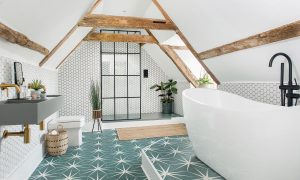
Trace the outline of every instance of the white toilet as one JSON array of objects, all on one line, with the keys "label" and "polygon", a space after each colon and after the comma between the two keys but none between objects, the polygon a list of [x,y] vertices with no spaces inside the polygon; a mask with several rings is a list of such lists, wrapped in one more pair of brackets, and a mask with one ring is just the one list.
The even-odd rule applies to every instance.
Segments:
[{"label": "white toilet", "polygon": [[59,125],[62,125],[65,130],[67,131],[69,140],[69,146],[80,146],[82,143],[82,127],[84,126],[85,122],[85,117],[83,116],[63,116],[49,122],[48,127],[49,130],[57,129],[58,124]]}]

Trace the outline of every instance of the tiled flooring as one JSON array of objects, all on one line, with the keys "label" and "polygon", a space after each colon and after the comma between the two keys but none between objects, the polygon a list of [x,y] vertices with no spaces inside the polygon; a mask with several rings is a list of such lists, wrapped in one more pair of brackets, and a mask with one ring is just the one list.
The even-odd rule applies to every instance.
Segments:
[{"label": "tiled flooring", "polygon": [[[108,180],[115,180],[119,179],[123,180],[141,180],[146,179],[145,175],[141,167],[141,149],[155,144],[158,142],[170,142],[170,144],[167,143],[168,149],[157,149],[157,152],[150,148],[147,152],[153,152],[153,156],[157,155],[158,152],[177,148],[179,142],[184,142],[179,146],[183,148],[188,142],[188,137],[170,137],[146,139],[141,140],[123,141],[118,140],[115,130],[104,130],[104,133],[84,133],[83,145],[79,148],[69,148],[65,155],[58,157],[47,156],[31,176],[30,180],[38,179],[39,180],[57,180],[61,179],[72,180],[84,179],[91,180],[97,179]],[[204,176],[199,175],[197,179],[210,180],[223,179],[218,177],[218,175],[198,160],[199,162],[194,162],[198,159],[192,158],[193,162],[196,164],[198,163],[201,168],[196,171],[200,171]],[[184,174],[173,178],[174,174],[165,172],[164,170],[160,169],[160,173],[162,174],[164,179],[186,179]],[[184,166],[177,172],[186,173],[182,170],[187,168]],[[193,169],[195,165],[191,165],[187,170]],[[181,158],[188,158],[184,154]],[[161,163],[170,163],[167,160]],[[162,168],[165,168],[165,165],[161,164]],[[178,153],[178,156],[183,154]],[[175,171],[177,169],[171,169]]]},{"label": "tiled flooring", "polygon": [[225,180],[221,176],[214,171],[196,157],[193,151],[191,143],[188,137],[184,136],[183,137],[173,138],[166,137],[163,139],[152,145],[147,147],[144,149],[145,153],[152,163],[157,171],[160,175],[163,180],[175,180],[173,179],[182,180]]}]

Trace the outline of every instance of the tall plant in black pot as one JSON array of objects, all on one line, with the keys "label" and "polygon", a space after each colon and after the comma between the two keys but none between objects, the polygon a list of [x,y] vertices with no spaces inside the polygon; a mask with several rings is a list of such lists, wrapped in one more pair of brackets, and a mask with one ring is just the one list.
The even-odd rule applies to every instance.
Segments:
[{"label": "tall plant in black pot", "polygon": [[161,97],[162,107],[162,112],[165,114],[172,114],[173,112],[173,107],[174,99],[173,94],[177,94],[177,90],[176,85],[177,83],[178,82],[171,79],[167,81],[169,82],[161,82],[160,84],[156,84],[150,87],[150,89],[155,89],[155,91],[160,91],[160,92],[159,96]]}]

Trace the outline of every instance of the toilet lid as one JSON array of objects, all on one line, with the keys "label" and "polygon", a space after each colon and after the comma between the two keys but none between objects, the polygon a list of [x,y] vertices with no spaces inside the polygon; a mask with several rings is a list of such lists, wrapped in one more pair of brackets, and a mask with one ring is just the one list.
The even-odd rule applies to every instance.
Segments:
[{"label": "toilet lid", "polygon": [[61,116],[63,117],[59,117],[57,120],[57,122],[61,123],[74,122],[79,122],[84,121],[84,117],[82,116]]}]

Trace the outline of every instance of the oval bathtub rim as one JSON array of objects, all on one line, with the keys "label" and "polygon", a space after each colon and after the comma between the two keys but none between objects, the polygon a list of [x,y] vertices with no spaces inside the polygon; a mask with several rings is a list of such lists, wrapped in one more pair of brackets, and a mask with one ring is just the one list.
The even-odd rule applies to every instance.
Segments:
[{"label": "oval bathtub rim", "polygon": [[[260,102],[243,97],[236,94],[231,93],[223,91],[217,89],[203,88],[188,88],[190,89],[186,89],[182,92],[182,96],[192,101],[202,105],[205,106],[221,110],[221,109],[230,111],[235,112],[268,112],[282,110],[289,110],[287,111],[299,110],[300,108],[300,106],[295,106],[289,107],[276,105]],[[207,104],[204,103],[194,99],[186,93],[190,92],[188,91],[196,91],[194,90],[207,91],[217,91],[217,92],[237,97],[238,98],[248,101],[250,103],[259,104],[261,105],[273,107],[274,109],[263,110],[257,111],[259,110],[251,110],[243,111],[236,109],[229,108],[223,107],[223,108]]]}]

